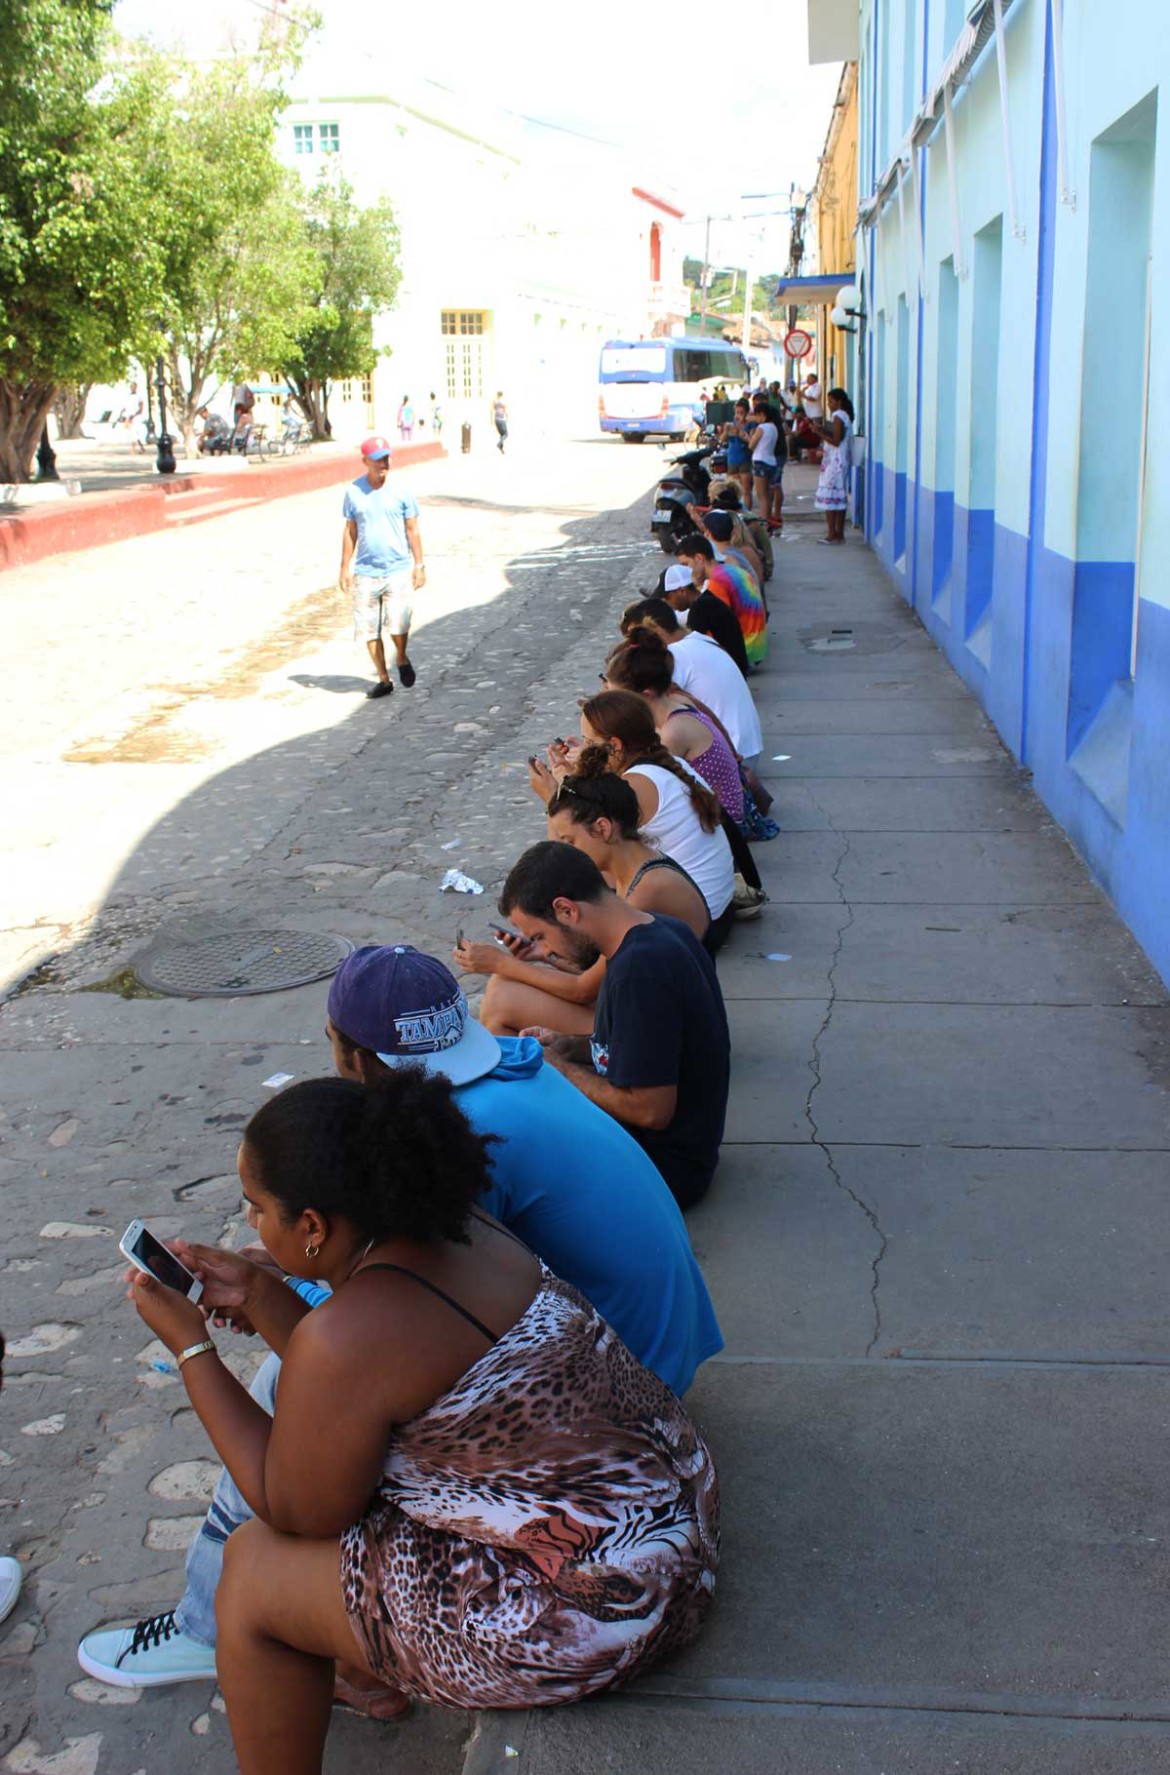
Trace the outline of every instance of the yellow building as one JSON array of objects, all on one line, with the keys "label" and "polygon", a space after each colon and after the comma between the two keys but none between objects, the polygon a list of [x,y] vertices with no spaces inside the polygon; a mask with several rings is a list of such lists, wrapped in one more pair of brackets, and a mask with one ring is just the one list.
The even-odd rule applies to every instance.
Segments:
[{"label": "yellow building", "polygon": [[[842,284],[849,282],[856,265],[854,235],[858,198],[858,94],[856,62],[844,64],[811,201],[818,267],[851,275],[842,277]],[[831,324],[827,307],[819,342],[819,366],[825,388],[838,383],[848,388],[854,383],[856,334],[842,332]]]}]

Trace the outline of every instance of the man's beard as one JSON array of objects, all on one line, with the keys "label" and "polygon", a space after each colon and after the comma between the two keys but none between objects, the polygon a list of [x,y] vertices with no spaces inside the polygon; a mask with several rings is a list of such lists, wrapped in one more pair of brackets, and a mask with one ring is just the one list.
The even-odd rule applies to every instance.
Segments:
[{"label": "man's beard", "polygon": [[592,967],[601,957],[601,951],[592,940],[562,927],[560,943],[568,952],[568,958],[583,972]]}]

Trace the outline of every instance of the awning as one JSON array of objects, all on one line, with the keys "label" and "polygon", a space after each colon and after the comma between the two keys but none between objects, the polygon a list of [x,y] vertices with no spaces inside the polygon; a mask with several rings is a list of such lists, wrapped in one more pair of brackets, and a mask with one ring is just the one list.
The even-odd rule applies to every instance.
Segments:
[{"label": "awning", "polygon": [[784,306],[804,304],[830,306],[835,305],[838,291],[856,282],[856,273],[851,272],[809,276],[781,277],[777,283],[775,301],[777,305]]}]

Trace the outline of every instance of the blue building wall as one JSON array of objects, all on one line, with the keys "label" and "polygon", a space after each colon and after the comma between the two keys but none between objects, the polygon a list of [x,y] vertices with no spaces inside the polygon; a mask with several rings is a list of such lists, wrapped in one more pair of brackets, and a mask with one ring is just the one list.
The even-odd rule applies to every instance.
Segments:
[{"label": "blue building wall", "polygon": [[910,149],[906,133],[953,50],[967,8],[960,0],[861,0],[861,195],[864,202],[901,148],[908,167],[859,243],[866,298],[865,522],[867,535],[898,587],[974,693],[1163,975],[1170,981],[1170,457],[1159,449],[1159,420],[1170,404],[1170,7],[1162,0],[1083,0],[1064,6],[1063,85],[1057,79],[1050,0],[1014,0],[1004,18],[1014,210],[993,39],[952,99],[954,166],[942,120],[924,147]]}]

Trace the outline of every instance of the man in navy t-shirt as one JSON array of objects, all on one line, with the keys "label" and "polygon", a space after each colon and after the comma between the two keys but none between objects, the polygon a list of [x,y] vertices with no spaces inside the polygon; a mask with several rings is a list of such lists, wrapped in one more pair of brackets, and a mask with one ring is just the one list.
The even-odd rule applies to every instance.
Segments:
[{"label": "man in navy t-shirt", "polygon": [[353,597],[355,639],[365,639],[379,677],[366,695],[373,699],[390,695],[393,689],[387,668],[383,636],[388,631],[395,647],[397,672],[402,686],[409,688],[417,679],[406,650],[412,611],[411,595],[425,586],[426,575],[419,523],[419,507],[409,491],[387,485],[391,451],[385,437],[371,436],[360,446],[366,472],[347,488],[343,504],[344,523],[339,585]]},{"label": "man in navy t-shirt", "polygon": [[652,1158],[682,1208],[704,1196],[716,1167],[723,1133],[729,1082],[729,1032],[714,964],[697,939],[678,919],[639,912],[609,889],[593,862],[575,847],[546,841],[530,848],[510,871],[499,907],[537,947],[527,952],[586,968],[603,955],[607,964],[591,1038],[567,1037],[542,1028],[523,1031],[540,1039],[550,1060],[587,1097],[626,1126]]}]

